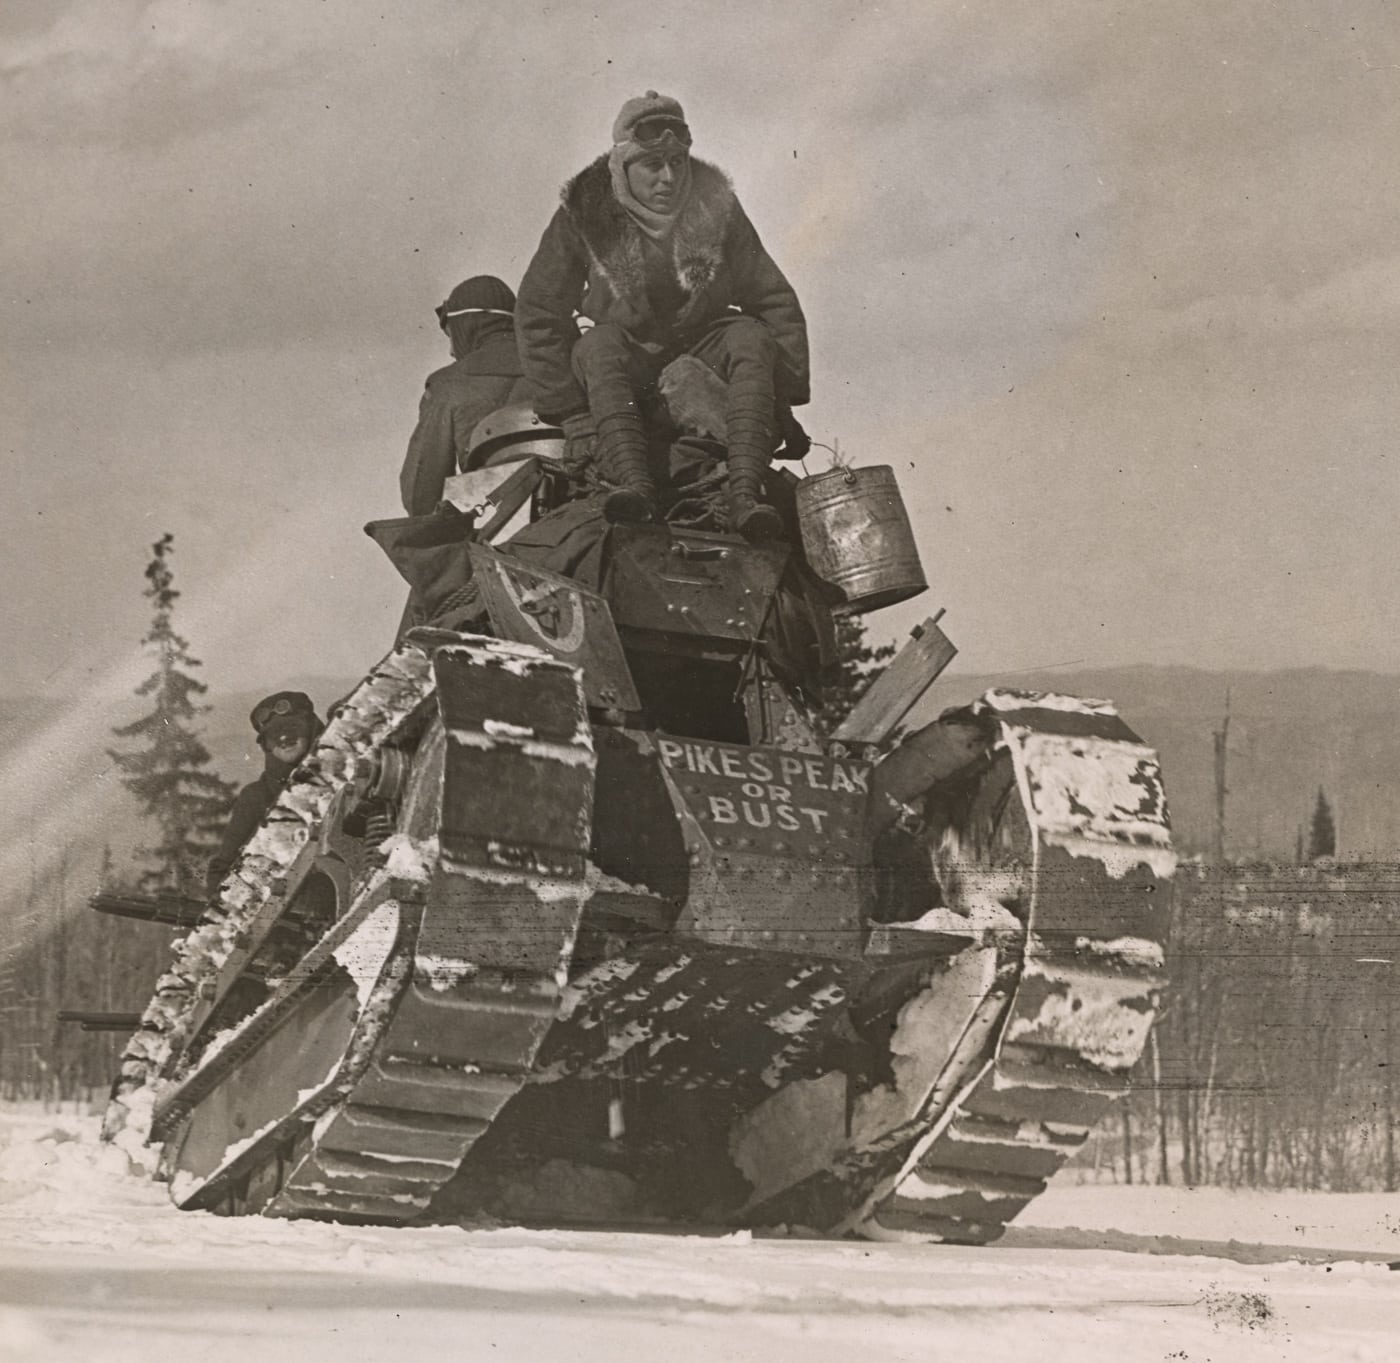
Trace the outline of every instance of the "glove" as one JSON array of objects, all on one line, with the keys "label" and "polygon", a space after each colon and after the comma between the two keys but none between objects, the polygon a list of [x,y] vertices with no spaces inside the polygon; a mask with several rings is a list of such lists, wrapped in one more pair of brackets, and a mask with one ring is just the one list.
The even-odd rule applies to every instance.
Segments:
[{"label": "glove", "polygon": [[777,407],[777,424],[783,443],[774,456],[786,460],[801,460],[810,452],[812,441],[790,407],[785,403],[779,403]]},{"label": "glove", "polygon": [[559,424],[565,436],[564,463],[571,468],[578,468],[593,461],[597,431],[592,412],[583,412],[564,418]]}]

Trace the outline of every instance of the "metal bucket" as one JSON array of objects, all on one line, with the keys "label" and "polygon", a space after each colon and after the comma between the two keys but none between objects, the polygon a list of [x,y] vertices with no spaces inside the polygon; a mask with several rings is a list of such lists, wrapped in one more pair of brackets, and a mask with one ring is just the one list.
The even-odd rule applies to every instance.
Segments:
[{"label": "metal bucket", "polygon": [[807,559],[818,576],[842,592],[844,599],[832,608],[839,614],[861,614],[910,598],[928,588],[909,521],[891,466],[858,468],[837,468],[802,479],[795,488],[797,515]]}]

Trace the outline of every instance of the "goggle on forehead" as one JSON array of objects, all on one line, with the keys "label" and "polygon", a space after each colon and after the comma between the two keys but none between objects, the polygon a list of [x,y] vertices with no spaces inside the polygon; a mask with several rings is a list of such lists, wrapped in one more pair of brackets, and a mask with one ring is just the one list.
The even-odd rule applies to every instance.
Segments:
[{"label": "goggle on forehead", "polygon": [[670,140],[688,149],[692,143],[691,132],[684,121],[673,116],[663,115],[638,120],[631,132],[631,140],[640,147],[649,148],[662,145]]},{"label": "goggle on forehead", "polygon": [[254,715],[255,726],[261,732],[274,718],[292,715],[294,708],[293,703],[284,697],[271,704],[258,707]]}]

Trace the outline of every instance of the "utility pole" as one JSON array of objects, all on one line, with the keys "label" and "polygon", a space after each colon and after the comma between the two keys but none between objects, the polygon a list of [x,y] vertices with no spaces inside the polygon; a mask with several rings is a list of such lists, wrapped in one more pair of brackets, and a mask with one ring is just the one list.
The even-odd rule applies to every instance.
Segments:
[{"label": "utility pole", "polygon": [[1224,716],[1220,730],[1213,732],[1216,811],[1214,835],[1213,859],[1217,867],[1225,862],[1227,775],[1227,744],[1230,719],[1230,692],[1227,687]]},{"label": "utility pole", "polygon": [[1390,1193],[1397,1190],[1397,1169],[1395,1136],[1396,1114],[1395,1085],[1395,1059],[1392,1047],[1392,1038],[1394,1022],[1394,1000],[1395,990],[1393,978],[1387,973],[1385,980],[1385,1081],[1384,1085],[1385,1105],[1385,1190]]},{"label": "utility pole", "polygon": [[1383,966],[1382,986],[1385,1003],[1384,1015],[1383,1054],[1384,1081],[1383,1085],[1385,1134],[1384,1145],[1384,1187],[1387,1192],[1397,1191],[1397,1154],[1395,1136],[1396,1119],[1395,1060],[1393,1049],[1393,1036],[1395,1016],[1395,979],[1392,971],[1395,961],[1386,959],[1361,962]]}]

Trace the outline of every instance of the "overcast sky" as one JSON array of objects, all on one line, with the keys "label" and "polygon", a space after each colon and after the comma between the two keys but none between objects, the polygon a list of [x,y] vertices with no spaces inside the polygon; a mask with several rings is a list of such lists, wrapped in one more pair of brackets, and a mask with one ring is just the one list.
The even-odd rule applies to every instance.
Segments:
[{"label": "overcast sky", "polygon": [[892,634],[939,605],[971,671],[1143,662],[1252,667],[1318,664],[1400,670],[1397,425],[1400,354],[1400,7],[1391,0],[1213,0],[858,3],[852,0],[565,4],[277,0],[6,0],[0,8],[4,320],[0,406],[6,474],[0,692],[59,690],[102,702],[146,626],[141,575],[151,541],[173,530],[183,628],[215,689],[276,684],[293,673],[357,674],[390,642],[403,591],[360,525],[397,511],[397,474],[425,374],[447,359],[431,310],[459,278],[488,270],[517,283],[567,177],[604,148],[620,101],[651,86],[683,100],[700,154],[728,168],[753,220],[805,303],[814,349],[809,430],[865,462],[900,470],[933,590],[871,623]]}]

